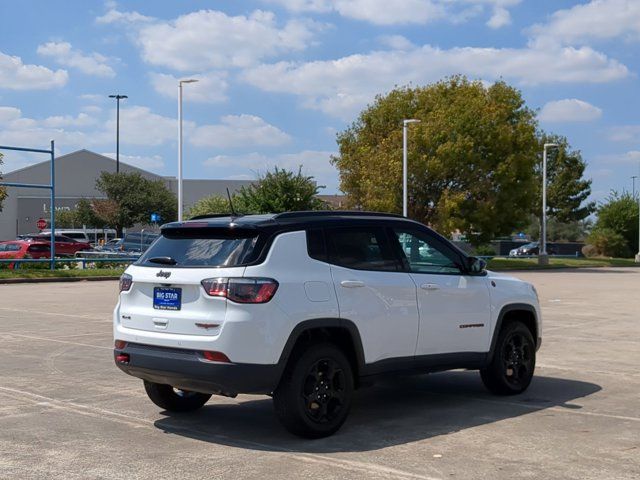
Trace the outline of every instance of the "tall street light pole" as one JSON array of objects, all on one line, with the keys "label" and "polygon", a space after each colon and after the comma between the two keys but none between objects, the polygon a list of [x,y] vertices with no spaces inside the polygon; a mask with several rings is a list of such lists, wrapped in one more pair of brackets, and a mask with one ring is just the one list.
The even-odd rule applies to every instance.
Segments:
[{"label": "tall street light pole", "polygon": [[546,248],[546,243],[547,230],[546,226],[547,220],[546,216],[547,214],[547,197],[546,193],[547,187],[547,152],[548,148],[556,148],[560,145],[551,143],[545,143],[543,147],[543,169],[542,192],[542,215],[541,230],[538,260],[539,265],[548,265],[548,256]]},{"label": "tall street light pole", "polygon": [[[638,207],[638,229],[639,227],[638,234],[638,252],[635,256],[635,261],[636,263],[640,263],[640,195],[638,195],[638,201],[637,199]],[[634,180],[638,176],[633,176]],[[640,172],[640,168],[639,169],[639,174]],[[634,194],[635,196],[635,191]],[[640,163],[639,166],[640,167]]]},{"label": "tall street light pole", "polygon": [[117,112],[116,133],[116,173],[119,173],[119,110],[120,100],[128,98],[128,96],[126,95],[114,94],[116,95],[109,95],[109,98],[115,98],[117,105]]},{"label": "tall street light pole", "polygon": [[182,121],[182,108],[183,88],[183,84],[196,82],[199,80],[193,79],[185,79],[179,81],[178,119],[179,125],[178,148],[178,221],[183,221],[183,172],[182,149],[183,132]]},{"label": "tall street light pole", "polygon": [[407,187],[408,179],[408,158],[407,139],[408,125],[412,123],[420,123],[420,120],[416,119],[404,119],[403,122],[403,216],[406,217],[408,216],[408,185]]}]

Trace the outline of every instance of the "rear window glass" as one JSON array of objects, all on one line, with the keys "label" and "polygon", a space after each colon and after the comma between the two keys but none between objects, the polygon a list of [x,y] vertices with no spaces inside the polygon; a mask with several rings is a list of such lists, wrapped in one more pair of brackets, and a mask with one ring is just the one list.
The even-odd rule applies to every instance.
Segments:
[{"label": "rear window glass", "polygon": [[10,252],[19,251],[21,247],[20,244],[0,244],[0,252]]},{"label": "rear window glass", "polygon": [[[149,248],[138,261],[138,265],[159,267],[163,266],[180,267],[231,267],[243,265],[249,263],[257,257],[259,245],[259,236],[235,236],[208,234],[201,235],[190,235],[186,236],[178,235],[162,235]],[[173,265],[168,265],[149,261],[159,257],[168,257],[177,263]]]},{"label": "rear window glass", "polygon": [[35,244],[37,245],[31,245],[28,247],[28,251],[31,252],[49,252],[51,248],[47,245]]}]

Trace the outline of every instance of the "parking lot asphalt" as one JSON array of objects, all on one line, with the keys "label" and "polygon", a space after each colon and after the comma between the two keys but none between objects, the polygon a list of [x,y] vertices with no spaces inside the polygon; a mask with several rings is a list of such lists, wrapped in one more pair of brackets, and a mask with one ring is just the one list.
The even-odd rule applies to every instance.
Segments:
[{"label": "parking lot asphalt", "polygon": [[111,314],[116,298],[117,282],[0,285],[0,478],[33,479],[205,479],[379,479],[640,479],[640,268],[513,273],[538,287],[543,311],[544,335],[535,377],[529,390],[518,397],[494,397],[485,391],[476,372],[455,371],[394,380],[358,391],[351,415],[339,433],[327,439],[309,441],[290,436],[276,421],[269,397],[243,395],[235,399],[215,397],[199,412],[174,416],[163,412],[148,400],[139,381],[120,372],[113,364]]}]

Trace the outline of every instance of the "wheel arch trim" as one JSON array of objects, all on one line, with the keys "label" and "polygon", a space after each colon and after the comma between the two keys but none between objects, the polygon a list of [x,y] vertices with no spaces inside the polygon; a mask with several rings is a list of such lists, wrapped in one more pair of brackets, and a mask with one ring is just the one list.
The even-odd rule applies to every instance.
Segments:
[{"label": "wheel arch trim", "polygon": [[495,350],[498,336],[502,328],[503,321],[507,313],[515,311],[526,311],[533,315],[535,325],[534,340],[538,348],[540,341],[538,334],[539,330],[538,317],[536,309],[533,305],[525,303],[512,303],[503,306],[498,316],[491,341],[490,348],[487,360],[488,364],[492,360]]}]

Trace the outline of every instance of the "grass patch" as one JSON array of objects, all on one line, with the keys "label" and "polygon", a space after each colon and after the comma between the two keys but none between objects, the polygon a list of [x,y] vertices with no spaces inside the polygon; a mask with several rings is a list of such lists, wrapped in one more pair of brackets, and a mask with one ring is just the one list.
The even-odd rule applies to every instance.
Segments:
[{"label": "grass patch", "polygon": [[524,270],[547,269],[570,268],[617,267],[639,267],[640,264],[635,263],[634,259],[618,258],[556,258],[550,257],[548,266],[539,266],[537,258],[497,258],[491,259],[488,263],[488,268],[495,271],[508,270]]},{"label": "grass patch", "polygon": [[39,269],[35,269],[21,268],[23,269],[12,270],[4,269],[0,271],[0,279],[23,278],[76,278],[99,277],[103,276],[118,277],[124,272],[124,268],[103,268],[87,269],[83,270],[79,269],[73,269],[69,270],[57,269],[55,271]]}]

